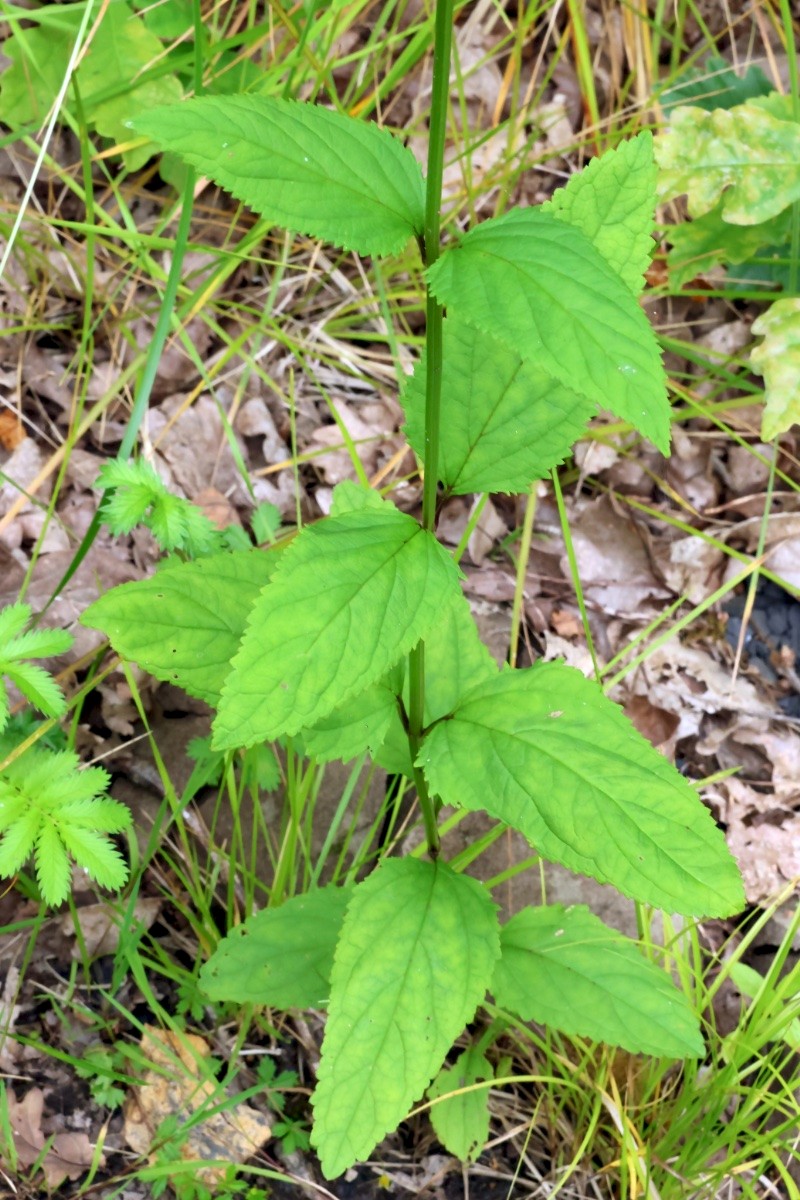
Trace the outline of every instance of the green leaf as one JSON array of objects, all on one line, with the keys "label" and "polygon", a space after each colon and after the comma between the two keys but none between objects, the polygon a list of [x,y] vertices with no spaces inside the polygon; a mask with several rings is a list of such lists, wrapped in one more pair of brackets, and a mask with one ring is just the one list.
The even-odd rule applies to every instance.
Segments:
[{"label": "green leaf", "polygon": [[669,414],[664,375],[655,335],[634,295],[584,234],[561,219],[534,209],[515,210],[477,226],[455,247],[447,250],[427,273],[430,286],[439,301],[453,314],[506,343],[525,359],[533,359],[542,370],[626,420],[666,453],[669,445]]},{"label": "green leaf", "polygon": [[660,101],[662,110],[666,116],[678,105],[693,105],[710,111],[716,109],[730,109],[752,98],[769,94],[772,89],[771,83],[760,67],[752,66],[741,76],[737,75],[726,60],[719,55],[713,54],[707,57],[702,68],[692,67],[684,70],[674,77],[675,82],[661,94]]},{"label": "green leaf", "polygon": [[800,298],[790,297],[777,300],[753,322],[752,332],[765,340],[751,352],[751,365],[756,372],[765,378],[765,409],[762,422],[762,436],[766,441],[778,436],[800,421]]},{"label": "green leaf", "polygon": [[451,719],[439,723],[424,741],[419,757],[432,790],[448,803],[486,812],[521,832],[543,856],[616,887],[625,895],[685,915],[730,915],[740,912],[744,901],[740,874],[709,811],[677,770],[638,733],[617,706],[579,672],[555,661],[524,670],[508,671],[470,691]]},{"label": "green leaf", "polygon": [[[531,361],[524,360],[504,343],[453,317],[444,321],[441,422],[448,435],[442,440],[439,463],[440,479],[447,490],[457,494],[480,492],[519,492],[527,489],[533,480],[545,477],[553,466],[563,461],[596,409],[594,402],[567,388]],[[419,457],[424,459],[426,362],[424,355],[404,391],[403,404],[408,418],[404,433]]]},{"label": "green leaf", "polygon": [[331,885],[290,899],[277,908],[269,908],[251,917],[228,933],[200,972],[200,980],[204,992],[212,1000],[267,1005],[282,1009],[319,1007],[327,1002],[335,947],[353,889]]},{"label": "green leaf", "polygon": [[369,122],[351,118],[316,105],[249,95],[218,97],[204,97],[149,112],[133,121],[135,128],[198,169],[272,223],[363,254],[384,255],[401,252],[410,237],[422,234],[424,223],[424,191],[421,170],[413,154],[388,132]]},{"label": "green leaf", "polygon": [[[491,654],[480,638],[467,599],[462,595],[442,616],[431,631],[425,647],[425,692],[424,721],[426,727],[453,711],[462,697],[480,682],[497,676],[498,668]],[[407,736],[398,712],[392,715],[388,735],[374,759],[387,771],[413,777]],[[397,691],[403,693],[407,712],[409,707],[408,682],[406,678]]]},{"label": "green leaf", "polygon": [[81,616],[81,624],[102,630],[118,653],[150,672],[155,678],[175,683],[190,694],[213,704],[217,703],[234,654],[242,636],[248,615],[260,592],[273,573],[277,556],[272,553],[252,550],[217,555],[193,562],[170,562],[149,579],[121,585],[102,596]]},{"label": "green leaf", "polygon": [[[167,75],[145,81],[124,94],[97,105],[93,113],[93,124],[99,134],[119,143],[125,143],[135,139],[138,144],[140,140],[132,131],[131,112],[141,113],[160,106],[177,104],[182,100],[184,93],[183,86],[177,76]],[[142,168],[155,151],[152,142],[121,151],[122,159],[127,170],[134,172]]]},{"label": "green leaf", "polygon": [[434,1077],[452,1043],[472,1017],[488,986],[499,948],[499,934],[494,905],[482,885],[439,864],[407,859],[388,859],[356,889],[342,928],[333,968],[329,1012],[313,1104],[315,1116],[312,1138],[327,1179],[339,1175],[355,1162],[365,1159],[387,1131],[394,1129]]},{"label": "green leaf", "polygon": [[3,674],[11,679],[28,700],[47,716],[58,717],[65,711],[66,701],[59,687],[45,670],[22,661],[29,658],[48,657],[64,653],[72,645],[73,637],[65,631],[53,629],[33,629],[24,631],[32,615],[30,605],[17,603],[0,610],[0,731],[5,727],[9,715],[8,697],[2,681]]},{"label": "green leaf", "polygon": [[305,527],[285,552],[271,584],[262,593],[251,612],[248,625],[224,687],[215,724],[213,746],[218,749],[251,744],[309,727],[379,679],[423,637],[460,593],[457,568],[441,546],[411,518],[385,501],[382,508],[348,512]]},{"label": "green leaf", "polygon": [[557,190],[542,208],[581,230],[614,270],[636,295],[642,291],[645,273],[650,263],[655,246],[653,238],[657,172],[653,151],[653,137],[648,130],[593,159],[581,172],[572,176],[565,187]]},{"label": "green leaf", "polygon": [[[708,272],[720,264],[740,264],[751,260],[768,247],[780,245],[789,239],[791,212],[788,208],[776,217],[757,225],[734,225],[724,220],[721,211],[723,205],[719,204],[702,217],[667,228],[667,237],[671,245],[668,257],[671,283],[677,287],[682,287],[697,275]],[[773,282],[765,270],[765,284]]]},{"label": "green leaf", "polygon": [[463,1162],[471,1162],[477,1159],[489,1135],[488,1087],[458,1095],[447,1094],[493,1078],[493,1069],[485,1057],[475,1046],[471,1046],[455,1059],[454,1065],[441,1070],[428,1091],[428,1098],[432,1100],[444,1096],[449,1097],[433,1105],[430,1110],[431,1121],[437,1137],[444,1147]]},{"label": "green leaf", "polygon": [[800,124],[776,116],[757,101],[751,101],[730,110],[717,109],[711,112],[693,106],[675,109],[671,116],[670,127],[656,138],[656,157],[660,170],[659,192],[663,198],[687,194],[689,215],[696,218],[712,210],[721,200],[721,216],[732,224],[755,225],[774,217],[800,197]]},{"label": "green leaf", "polygon": [[129,872],[119,852],[106,835],[130,827],[131,815],[125,807],[105,795],[110,779],[106,771],[98,767],[81,769],[77,754],[29,749],[0,772],[0,875],[13,875],[32,852],[43,901],[52,905],[60,904],[68,895],[70,883],[69,854],[102,886],[120,888]]},{"label": "green leaf", "polygon": [[368,750],[374,754],[382,744],[391,720],[397,709],[397,697],[387,681],[380,681],[346,702],[310,728],[301,730],[300,734],[305,754],[323,763],[333,760],[350,761]]},{"label": "green leaf", "polygon": [[697,1020],[683,994],[676,989],[668,973],[643,957],[635,943],[604,924],[585,906],[550,905],[537,908],[524,908],[501,929],[501,957],[496,966],[491,988],[498,1004],[526,1020],[533,1020],[568,1034],[583,1036],[623,1047],[631,1052],[678,1058],[703,1055],[704,1047]]},{"label": "green leaf", "polygon": [[66,708],[66,701],[60,688],[47,671],[40,667],[26,663],[20,663],[13,665],[0,663],[0,668],[34,706],[47,716],[56,717],[62,715]]}]

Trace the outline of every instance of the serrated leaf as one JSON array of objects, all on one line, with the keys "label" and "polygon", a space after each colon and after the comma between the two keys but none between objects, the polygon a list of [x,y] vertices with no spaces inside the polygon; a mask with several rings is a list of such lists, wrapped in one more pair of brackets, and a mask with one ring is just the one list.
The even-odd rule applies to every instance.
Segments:
[{"label": "serrated leaf", "polygon": [[677,108],[672,113],[669,128],[658,136],[655,143],[656,159],[660,169],[659,192],[663,198],[687,194],[689,215],[697,217],[711,211],[720,201],[722,219],[734,224],[755,225],[774,217],[800,197],[800,124],[775,116],[755,100],[730,110],[716,109],[711,112],[692,106]]},{"label": "serrated leaf", "polygon": [[488,1088],[484,1088],[457,1095],[447,1095],[474,1084],[493,1079],[493,1069],[485,1056],[473,1045],[456,1058],[454,1064],[441,1070],[428,1091],[428,1098],[448,1097],[430,1107],[430,1117],[435,1133],[444,1147],[463,1162],[471,1162],[476,1160],[489,1136]]},{"label": "serrated leaf", "polygon": [[69,891],[71,879],[71,869],[67,853],[61,838],[53,825],[43,824],[39,830],[34,855],[34,861],[37,880],[42,898],[46,904],[53,906],[60,904],[66,897]]},{"label": "serrated leaf", "polygon": [[581,172],[572,176],[565,187],[557,190],[541,209],[580,229],[614,270],[636,295],[642,291],[645,273],[650,263],[655,245],[653,238],[657,172],[653,151],[653,137],[648,130],[593,159]]},{"label": "serrated leaf", "polygon": [[645,958],[634,942],[607,926],[586,907],[553,905],[524,909],[501,928],[501,957],[496,965],[492,987],[497,1003],[526,1020],[533,1020],[566,1033],[592,1038],[638,1053],[677,1058],[703,1055],[704,1047],[698,1023],[683,994],[677,990],[667,972]]},{"label": "serrated leaf", "polygon": [[228,933],[201,971],[200,981],[205,994],[212,1000],[267,1005],[282,1009],[318,1007],[327,1002],[335,948],[353,889],[331,885],[290,899],[278,908],[269,908],[251,917]]},{"label": "serrated leaf", "polygon": [[337,708],[329,715],[300,733],[305,754],[322,762],[335,760],[350,761],[366,751],[375,752],[383,742],[391,720],[397,709],[397,697],[386,681],[380,681]]},{"label": "serrated leaf", "polygon": [[422,233],[424,225],[424,191],[421,170],[411,151],[378,125],[342,115],[317,105],[250,95],[202,98],[152,111],[134,121],[135,128],[198,169],[272,223],[363,254],[384,255],[400,252],[411,237]]},{"label": "serrated leaf", "polygon": [[710,111],[716,109],[730,109],[752,98],[768,94],[773,86],[761,68],[751,65],[743,75],[737,75],[725,59],[716,54],[708,56],[701,68],[691,67],[683,70],[674,77],[674,83],[661,94],[660,102],[663,113],[668,114],[678,105],[693,105]]},{"label": "serrated leaf", "polygon": [[751,365],[756,372],[765,378],[765,409],[762,421],[762,436],[766,441],[778,436],[800,421],[800,298],[788,297],[776,301],[752,323],[752,332],[765,340],[751,351]]},{"label": "serrated leaf", "polygon": [[482,885],[445,865],[409,859],[389,859],[357,887],[342,928],[333,966],[329,1012],[313,1104],[315,1116],[312,1137],[327,1179],[335,1177],[357,1161],[365,1159],[385,1133],[400,1122],[434,1076],[453,1041],[473,1015],[487,987],[500,944],[494,905]]},{"label": "serrated leaf", "polygon": [[122,585],[101,596],[81,617],[81,623],[104,632],[117,652],[133,661],[159,679],[172,682],[213,705],[217,702],[251,609],[272,574],[277,556],[272,553],[252,550],[221,554],[197,561],[168,563],[150,579]]},{"label": "serrated leaf", "polygon": [[578,229],[538,209],[515,209],[502,217],[488,220],[468,233],[457,246],[447,250],[427,273],[430,286],[437,299],[453,314],[497,338],[569,387],[628,421],[666,454],[669,443],[669,413],[664,374],[655,335],[634,295],[589,240]]},{"label": "serrated leaf", "polygon": [[[483,680],[497,677],[498,667],[490,652],[481,640],[467,600],[462,594],[443,615],[431,631],[425,647],[425,691],[424,722],[426,727],[454,710],[462,697]],[[408,740],[399,715],[396,711],[392,716],[388,733],[381,747],[374,756],[379,765],[391,773],[413,776]],[[407,711],[409,706],[408,682],[406,678],[397,690],[402,691]]]},{"label": "serrated leaf", "polygon": [[521,832],[543,856],[615,887],[625,895],[685,915],[730,915],[740,912],[744,901],[740,874],[712,817],[688,783],[634,728],[619,708],[579,672],[556,661],[502,674],[470,692],[450,720],[441,722],[426,736],[419,757],[432,790],[448,803],[486,812]]},{"label": "serrated leaf", "polygon": [[54,717],[62,715],[66,708],[66,700],[60,688],[49,674],[42,668],[29,663],[4,664],[0,661],[0,668],[34,706],[47,716]]},{"label": "serrated leaf", "polygon": [[383,508],[349,512],[305,527],[282,557],[274,578],[252,609],[248,625],[222,692],[212,745],[218,749],[251,744],[309,727],[380,678],[421,639],[460,593],[457,568],[442,547],[410,517],[384,502]]},{"label": "serrated leaf", "polygon": [[[594,402],[564,386],[531,361],[524,360],[504,343],[453,317],[444,321],[441,414],[442,428],[448,431],[440,447],[439,476],[446,490],[458,494],[478,492],[519,492],[527,489],[533,480],[545,477],[553,466],[563,461],[596,409]],[[424,458],[426,361],[423,355],[402,396],[407,419],[404,433],[416,453]]]}]

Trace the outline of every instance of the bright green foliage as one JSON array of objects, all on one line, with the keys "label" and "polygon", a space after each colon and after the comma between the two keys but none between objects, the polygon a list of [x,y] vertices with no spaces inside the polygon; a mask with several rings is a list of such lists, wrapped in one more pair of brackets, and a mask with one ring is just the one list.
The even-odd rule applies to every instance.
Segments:
[{"label": "bright green foliage", "polygon": [[[164,47],[143,19],[133,13],[127,3],[117,0],[107,7],[75,74],[87,122],[101,134],[120,142],[133,141],[130,116],[153,106],[179,102],[184,91],[177,77],[162,70]],[[83,5],[76,5],[30,11],[30,19],[42,22],[36,27],[14,33],[3,47],[13,62],[0,79],[0,118],[14,129],[43,124],[63,82],[81,22]],[[127,169],[138,170],[152,153],[152,145],[124,151],[123,158]],[[74,93],[70,87],[64,102],[74,113]]]},{"label": "bright green foliage", "polygon": [[572,177],[565,187],[557,190],[540,211],[549,212],[581,230],[610,265],[636,295],[641,292],[655,245],[652,234],[656,195],[657,170],[654,157],[652,133],[645,131],[591,161],[585,169]]},{"label": "bright green foliage", "polygon": [[397,710],[397,696],[388,679],[377,682],[339,707],[312,727],[301,731],[301,738],[305,753],[321,762],[334,760],[349,761],[368,750],[374,754],[380,747],[386,735],[391,720]]},{"label": "bright green foliage", "polygon": [[765,340],[750,353],[753,369],[763,376],[765,381],[765,408],[762,424],[762,435],[766,440],[776,437],[800,421],[800,297],[791,297],[775,301],[752,325],[752,332]]},{"label": "bright green foliage", "polygon": [[47,716],[54,717],[59,716],[65,711],[66,703],[60,689],[46,670],[23,660],[54,656],[66,652],[72,644],[73,638],[65,631],[49,629],[24,631],[32,615],[30,607],[22,602],[0,610],[0,731],[4,730],[9,718],[9,702],[2,676],[9,678],[28,700]]},{"label": "bright green foliage", "polygon": [[751,99],[765,95],[772,90],[772,84],[759,66],[750,66],[742,76],[737,75],[728,62],[718,54],[708,55],[702,68],[692,67],[680,73],[673,84],[661,94],[660,102],[663,113],[668,114],[678,105],[690,105],[711,111],[715,109],[730,109]]},{"label": "bright green foliage", "polygon": [[[448,433],[441,446],[439,473],[446,490],[458,494],[478,492],[522,492],[536,479],[544,478],[553,466],[563,461],[596,409],[593,401],[569,389],[531,360],[524,360],[504,343],[453,316],[444,322],[441,420]],[[407,416],[405,434],[419,457],[424,457],[426,364],[424,355],[404,392],[403,403]]]},{"label": "bright green foliage", "polygon": [[[234,756],[238,775],[244,788],[250,790],[275,791],[281,782],[280,766],[271,745],[260,744]],[[228,759],[228,752],[215,751],[211,749],[210,736],[193,738],[187,745],[186,753],[196,764],[185,791],[193,797],[201,787],[218,784],[223,776]]]},{"label": "bright green foliage", "polygon": [[202,969],[200,977],[203,990],[212,1000],[267,1005],[283,1009],[321,1006],[327,1002],[335,947],[353,889],[331,885],[290,899],[277,908],[269,908],[251,917],[228,933]]},{"label": "bright green foliage", "polygon": [[[479,636],[467,601],[462,595],[441,617],[428,637],[425,648],[426,678],[424,721],[429,726],[455,709],[463,696],[482,681],[496,677],[499,668]],[[407,738],[398,714],[394,713],[387,737],[375,759],[389,772],[413,776],[413,771]],[[408,686],[403,687],[402,680],[397,694],[402,693],[408,709]]]},{"label": "bright green foliage", "polygon": [[458,570],[441,546],[411,518],[384,501],[382,508],[348,512],[304,528],[281,558],[273,580],[258,598],[223,690],[214,730],[215,748],[240,746],[296,732],[314,723],[382,677],[392,665],[426,635],[443,611],[459,597]]},{"label": "bright green foliage", "polygon": [[670,127],[656,140],[656,157],[660,170],[659,192],[663,196],[688,195],[688,212],[693,217],[702,216],[715,208],[721,200],[721,217],[733,224],[756,225],[778,215],[787,206],[800,198],[800,125],[793,121],[788,106],[783,116],[769,110],[769,102],[753,100],[730,110],[716,109],[711,112],[692,106],[678,108],[672,113]]},{"label": "bright green foliage", "polygon": [[10,763],[0,774],[0,876],[14,876],[32,854],[41,896],[48,905],[59,905],[70,892],[70,856],[102,887],[117,889],[123,886],[128,874],[126,863],[106,835],[125,830],[131,823],[130,813],[124,806],[104,795],[111,777],[100,767],[81,769],[78,756],[70,752],[47,752],[31,749]]},{"label": "bright green foliage", "polygon": [[534,1020],[564,1032],[589,1037],[636,1052],[668,1057],[702,1056],[704,1046],[697,1021],[683,995],[675,988],[668,973],[643,957],[636,944],[603,923],[585,906],[552,905],[521,910],[501,930],[501,953],[491,987],[498,1004],[527,1020]]},{"label": "bright green foliage", "polygon": [[669,443],[669,412],[664,376],[655,335],[634,295],[601,254],[580,231],[558,218],[535,209],[513,210],[499,218],[488,220],[468,233],[457,246],[446,251],[428,272],[429,286],[448,311],[510,345],[522,358],[531,359],[562,382],[628,421],[666,454]]},{"label": "bright green foliage", "polygon": [[363,254],[384,255],[400,252],[411,237],[422,233],[424,218],[424,196],[421,169],[411,152],[379,126],[342,115],[319,106],[250,95],[223,97],[204,97],[152,111],[134,121],[135,128],[198,169],[271,222]]},{"label": "bright green foliage", "polygon": [[475,1046],[471,1046],[461,1053],[452,1065],[441,1070],[428,1091],[428,1099],[449,1096],[430,1108],[430,1117],[438,1139],[448,1151],[464,1162],[474,1161],[479,1155],[489,1135],[488,1088],[483,1088],[457,1095],[447,1095],[476,1083],[493,1079],[492,1065]]},{"label": "bright green foliage", "polygon": [[326,1177],[333,1178],[370,1153],[387,1131],[395,1128],[431,1081],[454,1039],[471,1019],[488,986],[499,949],[499,932],[494,905],[481,885],[444,865],[409,859],[388,859],[357,888],[345,919],[335,957],[328,1018],[314,1097],[315,1123],[313,1137]]},{"label": "bright green foliage", "polygon": [[106,496],[102,511],[104,521],[114,534],[128,533],[140,523],[148,527],[164,552],[179,550],[193,557],[219,548],[220,535],[213,523],[195,506],[185,499],[171,494],[152,466],[142,460],[136,462],[113,460],[101,467],[95,487],[114,490]]},{"label": "bright green foliage", "polygon": [[432,789],[447,803],[487,812],[521,832],[543,856],[616,887],[625,895],[684,915],[728,915],[742,910],[743,898],[741,881],[722,834],[688,782],[632,726],[620,709],[577,671],[555,661],[524,670],[509,671],[471,691],[450,719],[437,725],[425,739],[419,758]]},{"label": "bright green foliage", "polygon": [[216,704],[249,615],[261,590],[272,575],[277,557],[273,552],[241,551],[216,555],[193,562],[168,562],[152,578],[122,585],[101,597],[82,614],[81,623],[104,632],[117,652],[142,666],[158,679],[176,684],[194,696]]}]

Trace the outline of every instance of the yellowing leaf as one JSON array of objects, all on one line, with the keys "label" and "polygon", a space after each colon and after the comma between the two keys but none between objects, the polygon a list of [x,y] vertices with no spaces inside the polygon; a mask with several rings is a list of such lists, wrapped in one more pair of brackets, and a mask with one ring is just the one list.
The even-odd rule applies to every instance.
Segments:
[{"label": "yellowing leaf", "polygon": [[712,210],[722,197],[722,217],[729,223],[753,226],[775,216],[800,197],[800,125],[767,109],[762,103],[752,101],[729,110],[716,109],[710,112],[691,106],[676,109],[672,115],[670,128],[656,139],[656,159],[661,171],[659,189],[662,198],[687,194],[689,215],[696,218]]},{"label": "yellowing leaf", "polygon": [[800,420],[800,298],[792,297],[778,300],[753,323],[752,331],[765,339],[751,353],[752,368],[765,378],[765,409],[762,424],[762,435],[765,440],[778,436]]}]

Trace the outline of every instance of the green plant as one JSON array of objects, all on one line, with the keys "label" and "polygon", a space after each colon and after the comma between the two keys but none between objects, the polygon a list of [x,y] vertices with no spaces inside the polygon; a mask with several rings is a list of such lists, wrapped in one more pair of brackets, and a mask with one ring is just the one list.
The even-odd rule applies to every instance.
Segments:
[{"label": "green plant", "polygon": [[645,132],[595,161],[539,210],[514,210],[474,227],[454,245],[440,249],[440,217],[452,4],[437,5],[432,115],[426,181],[410,151],[383,129],[310,104],[252,96],[205,97],[140,116],[135,128],[232,192],[272,222],[364,255],[391,256],[416,238],[426,275],[426,351],[403,396],[408,436],[425,470],[421,524],[367,488],[340,484],[330,516],[299,531],[287,549],[212,554],[195,562],[169,562],[151,579],[114,589],[90,608],[82,620],[105,633],[120,653],[214,706],[213,749],[230,753],[283,737],[320,759],[349,759],[364,752],[415,782],[428,857],[388,858],[360,883],[314,889],[257,914],[227,935],[203,970],[202,983],[209,998],[294,1007],[329,1005],[310,1136],[329,1178],[366,1156],[436,1077],[453,1042],[489,991],[503,1010],[664,1058],[703,1054],[697,1016],[666,970],[583,908],[528,908],[501,928],[488,889],[441,860],[439,815],[442,804],[483,811],[522,832],[541,854],[617,887],[626,896],[689,916],[735,914],[744,901],[738,872],[719,831],[688,782],[644,740],[596,684],[559,662],[500,672],[482,645],[460,589],[458,568],[434,536],[441,484],[444,493],[519,490],[563,460],[599,403],[668,451],[670,415],[658,345],[637,300],[652,245],[655,175],[651,136]]},{"label": "green plant", "polygon": [[1,676],[6,675],[32,703],[48,716],[59,717],[67,706],[58,685],[44,669],[25,660],[63,653],[73,642],[65,631],[26,629],[32,615],[28,605],[19,603],[0,611],[0,836],[0,876],[14,876],[32,855],[40,894],[47,904],[59,905],[70,893],[72,859],[103,887],[120,888],[128,876],[127,866],[107,835],[121,832],[130,825],[130,811],[105,795],[110,776],[100,767],[81,768],[77,755],[70,751],[41,748],[9,738],[6,731],[10,718],[8,698]]},{"label": "green plant", "polygon": [[794,95],[757,94],[731,106],[677,106],[670,111],[668,128],[656,138],[656,158],[660,169],[659,190],[664,199],[686,194],[690,221],[667,226],[666,235],[671,245],[668,258],[672,283],[679,287],[690,283],[694,277],[722,264],[728,269],[728,287],[734,297],[740,289],[781,288],[790,294],[775,301],[753,324],[752,331],[764,340],[750,352],[751,369],[764,377],[764,410],[761,435],[768,441],[786,431],[800,419],[800,300],[797,295],[800,264],[800,109]]}]

